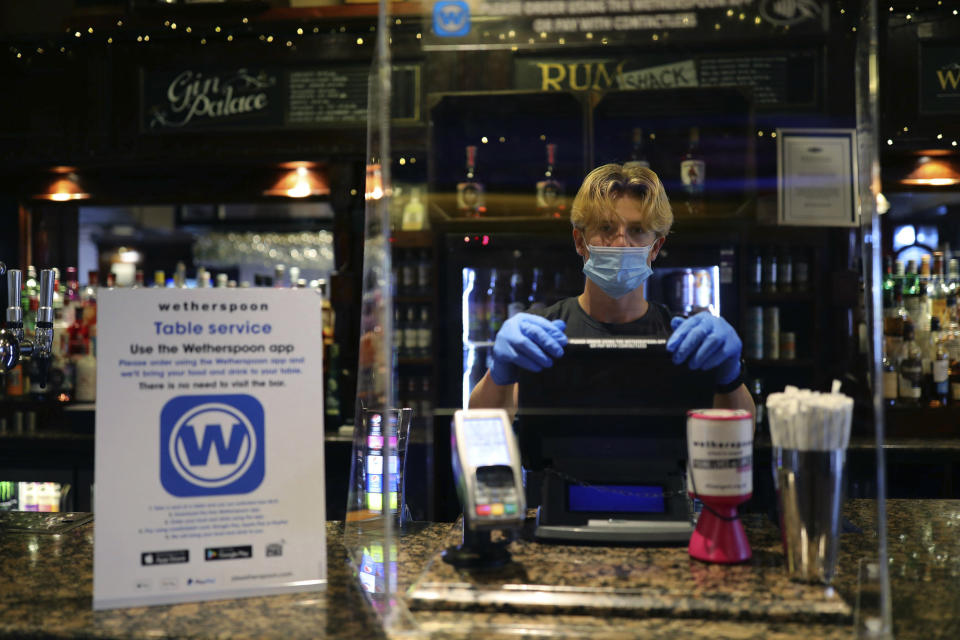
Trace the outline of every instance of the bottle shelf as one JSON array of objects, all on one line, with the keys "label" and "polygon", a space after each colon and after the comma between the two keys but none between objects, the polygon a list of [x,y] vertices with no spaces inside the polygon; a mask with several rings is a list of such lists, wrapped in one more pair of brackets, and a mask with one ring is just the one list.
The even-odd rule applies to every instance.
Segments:
[{"label": "bottle shelf", "polygon": [[794,359],[746,359],[747,365],[753,367],[763,367],[800,368],[806,368],[815,366],[815,360],[812,358],[798,358]]},{"label": "bottle shelf", "polygon": [[434,302],[434,297],[426,294],[416,295],[399,294],[393,297],[396,304],[429,304]]},{"label": "bottle shelf", "polygon": [[929,407],[924,403],[913,406],[894,405],[885,407],[887,436],[923,438],[924,437],[960,437],[960,404],[956,403],[943,407]]},{"label": "bottle shelf", "polygon": [[398,357],[397,362],[399,366],[419,366],[423,367],[430,366],[434,363],[434,357]]},{"label": "bottle shelf", "polygon": [[810,302],[814,301],[814,295],[812,291],[801,291],[797,292],[747,292],[747,302]]},{"label": "bottle shelf", "polygon": [[428,230],[420,231],[394,231],[390,239],[393,246],[399,248],[413,248],[428,249],[433,246],[434,234]]}]

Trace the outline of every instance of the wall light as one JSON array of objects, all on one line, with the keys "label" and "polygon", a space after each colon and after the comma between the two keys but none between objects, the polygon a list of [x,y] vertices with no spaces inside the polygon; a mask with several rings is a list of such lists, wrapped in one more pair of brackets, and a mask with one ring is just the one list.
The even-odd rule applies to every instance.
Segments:
[{"label": "wall light", "polygon": [[366,167],[365,200],[380,200],[384,195],[383,180],[381,166],[379,163],[369,163]]},{"label": "wall light", "polygon": [[79,178],[73,167],[55,167],[51,170],[55,175],[48,184],[44,192],[34,196],[34,198],[62,202],[74,200],[90,199],[90,194],[81,186]]},{"label": "wall light", "polygon": [[918,157],[912,171],[899,182],[906,185],[923,186],[950,186],[960,184],[960,172],[957,168],[957,159],[941,152],[936,153],[920,152],[924,155]]},{"label": "wall light", "polygon": [[296,198],[303,198],[312,196],[329,195],[330,191],[329,185],[324,172],[318,169],[315,163],[305,162],[292,162],[281,165],[285,171],[272,187],[264,191],[262,195]]}]

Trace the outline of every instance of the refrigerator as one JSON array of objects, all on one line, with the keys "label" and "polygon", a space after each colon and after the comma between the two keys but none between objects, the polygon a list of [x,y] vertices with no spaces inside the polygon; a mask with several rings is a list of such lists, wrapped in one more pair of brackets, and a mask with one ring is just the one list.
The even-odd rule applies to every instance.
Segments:
[{"label": "refrigerator", "polygon": [[[548,307],[563,298],[580,294],[584,286],[581,257],[575,251],[571,228],[564,225],[544,225],[548,230],[505,230],[505,224],[486,225],[478,221],[473,225],[442,232],[438,262],[439,285],[443,298],[439,325],[444,357],[439,364],[438,407],[450,410],[467,407],[470,391],[489,368],[494,338],[505,320],[517,312]],[[718,233],[677,239],[670,236],[653,265],[653,272],[645,288],[646,298],[667,304],[673,314],[686,315],[704,311],[723,316],[736,328],[738,324],[737,257],[736,245]]]}]

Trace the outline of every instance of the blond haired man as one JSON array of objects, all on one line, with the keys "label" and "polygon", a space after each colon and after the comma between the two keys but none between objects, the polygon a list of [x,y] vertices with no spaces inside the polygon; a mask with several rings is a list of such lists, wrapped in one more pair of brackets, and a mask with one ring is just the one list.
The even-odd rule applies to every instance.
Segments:
[{"label": "blond haired man", "polygon": [[684,363],[692,369],[711,371],[715,373],[714,407],[756,410],[752,398],[741,380],[740,358],[743,344],[727,321],[704,312],[689,318],[673,318],[665,305],[645,300],[644,284],[673,224],[673,215],[663,185],[655,173],[643,167],[608,164],[593,170],[585,179],[573,202],[571,216],[575,249],[584,261],[585,286],[582,293],[554,304],[539,315],[520,313],[506,321],[495,338],[492,365],[470,395],[470,408],[501,407],[515,414],[517,402],[517,368],[539,371],[552,365],[554,360],[562,356],[568,337],[596,337],[642,335],[669,338],[667,346],[676,364]]}]

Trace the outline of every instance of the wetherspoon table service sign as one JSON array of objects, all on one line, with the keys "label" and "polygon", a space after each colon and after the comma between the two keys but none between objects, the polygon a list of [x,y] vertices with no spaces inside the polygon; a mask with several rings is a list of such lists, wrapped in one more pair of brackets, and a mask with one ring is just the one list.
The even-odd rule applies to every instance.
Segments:
[{"label": "wetherspoon table service sign", "polygon": [[744,410],[720,409],[700,409],[687,412],[687,443],[688,447],[687,488],[690,495],[704,504],[688,547],[691,557],[708,562],[728,564],[742,562],[751,557],[750,547],[736,508],[752,496],[752,458],[754,421],[751,413]]},{"label": "wetherspoon table service sign", "polygon": [[320,589],[326,584],[323,439],[322,374],[321,297],[312,289],[139,289],[101,289],[98,294],[99,324],[96,428],[94,609],[218,599]]}]

